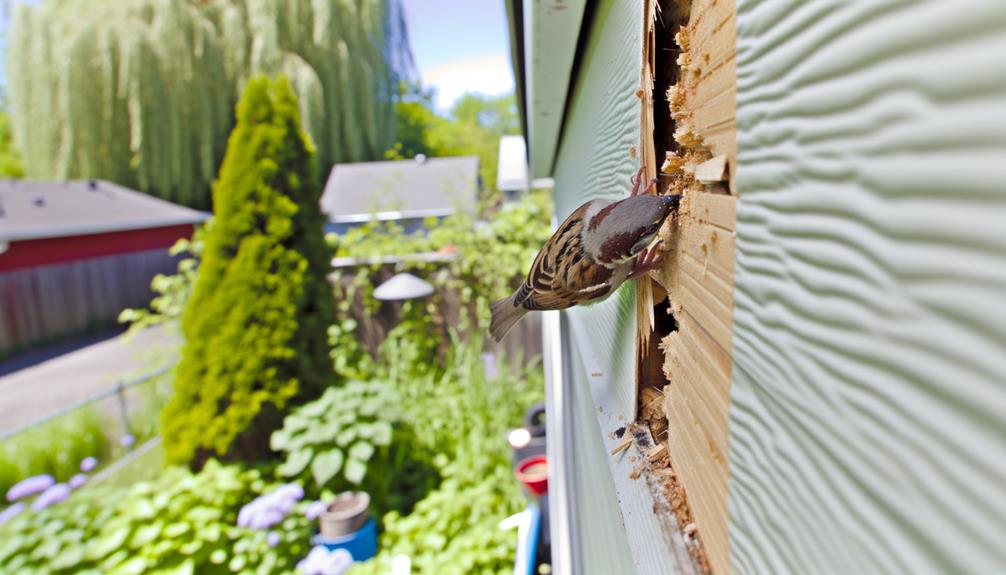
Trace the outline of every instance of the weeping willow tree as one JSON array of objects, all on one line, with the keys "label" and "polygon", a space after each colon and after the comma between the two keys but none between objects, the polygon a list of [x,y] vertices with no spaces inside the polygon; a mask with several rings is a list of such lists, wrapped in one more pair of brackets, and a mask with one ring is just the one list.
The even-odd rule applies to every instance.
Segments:
[{"label": "weeping willow tree", "polygon": [[393,101],[399,81],[412,77],[413,65],[399,0],[48,0],[38,6],[17,6],[8,40],[7,73],[15,143],[23,153],[25,174],[35,178],[106,178],[188,206],[209,208],[209,191],[234,120],[234,105],[248,78],[260,74],[286,74],[296,92],[304,125],[314,142],[321,175],[335,162],[378,159],[395,140]]}]

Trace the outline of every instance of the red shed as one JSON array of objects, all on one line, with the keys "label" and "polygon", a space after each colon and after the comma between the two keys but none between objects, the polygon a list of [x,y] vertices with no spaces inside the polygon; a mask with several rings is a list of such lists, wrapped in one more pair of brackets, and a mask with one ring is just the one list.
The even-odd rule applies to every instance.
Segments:
[{"label": "red shed", "polygon": [[179,238],[191,236],[195,224],[207,219],[208,215],[105,181],[100,180],[53,182],[7,180],[0,182],[0,357],[30,345],[64,337],[114,323],[122,308],[146,305],[151,296],[150,281],[156,274],[173,272],[175,263],[166,250]]}]

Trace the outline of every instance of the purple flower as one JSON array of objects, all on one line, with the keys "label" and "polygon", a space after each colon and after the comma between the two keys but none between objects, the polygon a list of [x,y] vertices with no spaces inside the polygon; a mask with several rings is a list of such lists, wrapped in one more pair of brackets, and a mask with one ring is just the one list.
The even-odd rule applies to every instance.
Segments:
[{"label": "purple flower", "polygon": [[277,488],[274,492],[276,496],[286,500],[291,500],[295,502],[300,500],[303,498],[304,494],[303,488],[298,484],[294,483],[285,484]]},{"label": "purple flower", "polygon": [[22,512],[26,508],[26,504],[22,502],[17,502],[0,512],[0,525],[4,524]]},{"label": "purple flower", "polygon": [[263,494],[244,506],[239,512],[237,520],[238,526],[253,529],[267,529],[281,522],[290,512],[303,496],[303,490],[298,484],[285,484],[268,493]]},{"label": "purple flower", "polygon": [[69,495],[71,491],[69,485],[63,483],[59,483],[52,486],[47,489],[33,501],[31,507],[33,511],[39,511],[54,504],[64,501]]},{"label": "purple flower", "polygon": [[71,477],[67,482],[69,486],[73,489],[78,489],[87,483],[87,475],[82,473],[78,473]]},{"label": "purple flower", "polygon": [[345,549],[337,549],[330,551],[323,546],[314,546],[308,556],[297,563],[297,568],[305,573],[305,575],[341,575],[350,567],[353,562],[352,555]]},{"label": "purple flower", "polygon": [[6,496],[7,500],[11,502],[20,499],[43,492],[51,487],[55,482],[54,478],[50,475],[45,474],[29,477],[17,483],[8,490]]},{"label": "purple flower", "polygon": [[307,506],[304,512],[305,515],[308,519],[313,520],[321,516],[328,508],[328,503],[321,501],[314,501]]},{"label": "purple flower", "polygon": [[482,358],[484,366],[484,371],[487,379],[495,379],[498,375],[498,370],[495,353],[488,352],[482,354]]},{"label": "purple flower", "polygon": [[88,473],[94,470],[98,466],[98,461],[95,457],[89,456],[82,460],[79,467],[81,472]]},{"label": "purple flower", "polygon": [[279,544],[280,540],[280,534],[275,531],[270,531],[267,536],[267,543],[270,548],[272,548]]},{"label": "purple flower", "polygon": [[121,437],[120,441],[120,445],[125,448],[129,449],[136,441],[134,436],[128,433]]}]

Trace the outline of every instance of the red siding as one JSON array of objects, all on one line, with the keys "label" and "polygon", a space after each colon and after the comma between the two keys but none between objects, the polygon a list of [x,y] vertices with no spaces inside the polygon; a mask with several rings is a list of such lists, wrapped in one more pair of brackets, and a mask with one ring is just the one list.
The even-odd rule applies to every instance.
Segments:
[{"label": "red siding", "polygon": [[118,254],[123,254],[159,248],[167,248],[180,238],[192,236],[194,225],[184,224],[172,226],[78,236],[73,236],[9,242],[9,250],[0,255],[0,271],[5,271]]}]

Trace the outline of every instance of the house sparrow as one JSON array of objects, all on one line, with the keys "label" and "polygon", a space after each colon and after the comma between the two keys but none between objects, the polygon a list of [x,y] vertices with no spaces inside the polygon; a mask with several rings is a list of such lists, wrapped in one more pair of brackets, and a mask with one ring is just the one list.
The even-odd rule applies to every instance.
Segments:
[{"label": "house sparrow", "polygon": [[[510,296],[492,303],[490,333],[497,342],[529,311],[565,309],[576,305],[601,301],[616,291],[623,282],[656,268],[659,263],[657,247],[645,251],[667,217],[678,204],[681,196],[660,196],[640,194],[637,176],[631,197],[619,200],[590,200],[571,213],[539,252],[524,283]],[[646,191],[655,187],[655,178]]]}]

